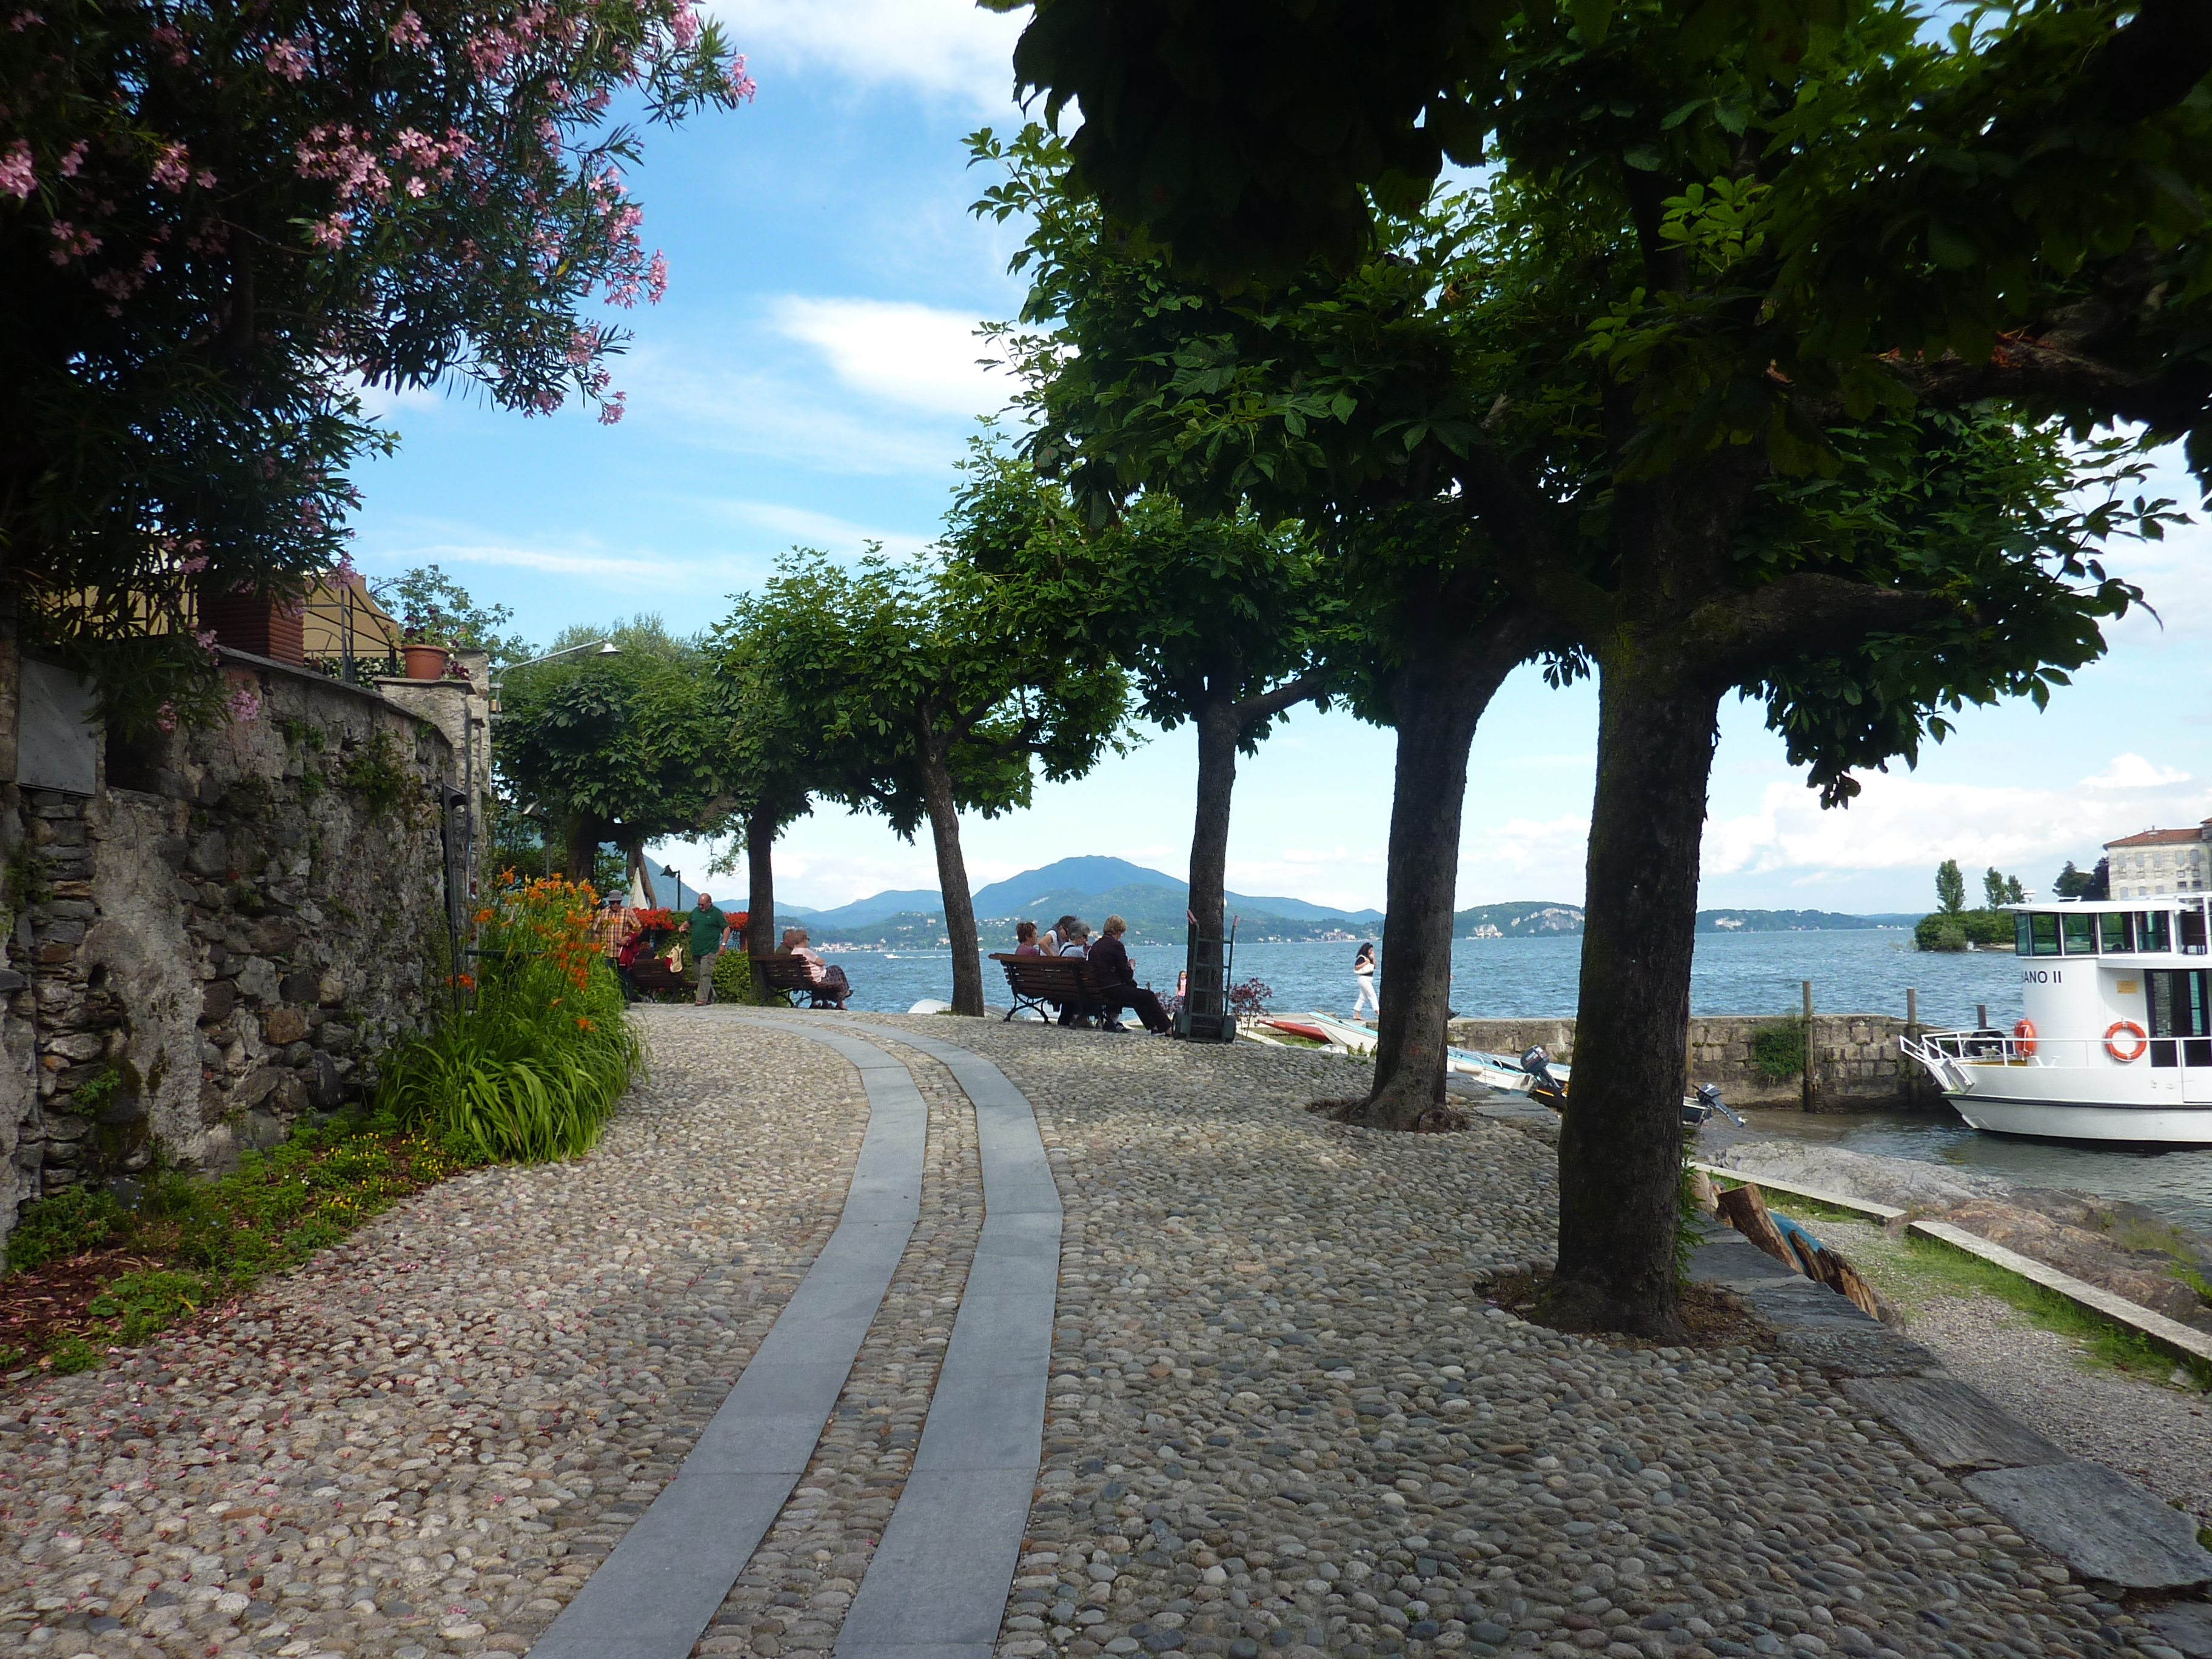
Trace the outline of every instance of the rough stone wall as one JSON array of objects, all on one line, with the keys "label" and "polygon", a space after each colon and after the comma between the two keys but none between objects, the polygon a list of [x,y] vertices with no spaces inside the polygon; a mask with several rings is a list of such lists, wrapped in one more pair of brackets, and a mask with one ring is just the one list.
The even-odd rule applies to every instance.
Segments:
[{"label": "rough stone wall", "polygon": [[[1921,1069],[1903,1057],[1897,1042],[1910,1029],[1902,1018],[1872,1013],[1815,1015],[1812,1035],[1814,1109],[1854,1110],[1881,1106],[1923,1106],[1940,1103],[1940,1093]],[[1784,1023],[1772,1016],[1718,1015],[1694,1018],[1689,1026],[1689,1084],[1717,1084],[1729,1105],[1802,1104],[1803,1090],[1800,1075],[1770,1079],[1752,1061],[1752,1043],[1757,1030]],[[1545,1019],[1455,1020],[1450,1025],[1450,1041],[1456,1046],[1516,1055],[1540,1042],[1559,1060],[1573,1061],[1574,1018]]]},{"label": "rough stone wall", "polygon": [[[422,1022],[447,947],[441,787],[452,780],[453,753],[441,731],[374,692],[240,653],[225,652],[225,677],[259,701],[254,716],[106,748],[98,792],[88,798],[0,783],[0,846],[7,849],[13,922],[0,1030],[0,1135],[9,1135],[12,1191],[0,1192],[0,1238],[24,1199],[146,1167],[156,1152],[185,1166],[220,1170],[246,1148],[276,1144],[302,1115],[333,1109],[374,1084],[374,1054]],[[31,1079],[13,1098],[19,1053]]]}]

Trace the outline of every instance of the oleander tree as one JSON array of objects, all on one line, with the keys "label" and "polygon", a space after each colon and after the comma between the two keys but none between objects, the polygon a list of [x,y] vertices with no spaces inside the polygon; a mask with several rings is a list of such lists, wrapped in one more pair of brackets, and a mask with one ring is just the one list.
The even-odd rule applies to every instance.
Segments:
[{"label": "oleander tree", "polygon": [[816,737],[823,768],[815,794],[884,816],[896,832],[909,841],[927,823],[932,836],[951,948],[954,1012],[979,1017],[984,1010],[980,947],[959,830],[963,810],[993,817],[1027,805],[1038,775],[1057,781],[1084,775],[1124,728],[1127,684],[1119,665],[1084,641],[1072,618],[1040,630],[1041,609],[1017,591],[1018,578],[990,575],[961,556],[963,544],[981,532],[965,495],[956,504],[942,547],[915,560],[893,560],[875,549],[849,566],[810,549],[788,554],[761,592],[740,601],[729,626],[751,638],[752,660],[787,699],[791,717]]},{"label": "oleander tree", "polygon": [[542,415],[574,399],[618,418],[608,364],[626,338],[612,316],[663,289],[665,262],[647,248],[623,174],[641,155],[636,119],[665,123],[749,98],[753,86],[719,28],[683,0],[279,0],[246,8],[201,0],[19,0],[0,19],[0,562],[27,634],[91,668],[112,702],[149,674],[191,680],[195,655],[179,624],[198,588],[298,593],[313,571],[343,563],[350,462],[392,442],[364,414],[362,392],[465,382],[500,406]]},{"label": "oleander tree", "polygon": [[[1596,670],[1601,711],[1574,1098],[1562,1133],[1560,1262],[1546,1305],[1562,1325],[1674,1332],[1676,1140],[1700,836],[1721,697],[1749,691],[1831,805],[1850,799],[1858,770],[1911,757],[1961,702],[2050,691],[2104,647],[2100,626],[2134,597],[2096,562],[2101,538],[2160,524],[2163,504],[2124,499],[2133,462],[2087,437],[2112,422],[2190,440],[2203,467],[2212,384],[2203,198],[2187,185],[2212,160],[2212,102],[2197,93],[2212,48],[2202,8],[2151,0],[1978,12],[1947,34],[1888,0],[1473,5],[1041,1],[1016,57],[1023,79],[1083,108],[1071,181],[1103,201],[1110,234],[1209,283],[1228,325],[1134,370],[1087,365],[1112,405],[1081,441],[1120,473],[1226,459],[1249,496],[1326,473],[1341,487],[1422,470],[1494,543],[1498,578]],[[1363,337],[1387,344],[1394,319],[1440,313],[1425,380],[1346,350],[1292,378],[1282,331],[1259,325],[1299,293],[1359,299],[1449,156],[1492,162],[1491,225],[1435,258],[1432,281]],[[1322,108],[1291,94],[1318,40],[1345,70]],[[2069,489],[2086,475],[2121,493],[2076,512]]]}]

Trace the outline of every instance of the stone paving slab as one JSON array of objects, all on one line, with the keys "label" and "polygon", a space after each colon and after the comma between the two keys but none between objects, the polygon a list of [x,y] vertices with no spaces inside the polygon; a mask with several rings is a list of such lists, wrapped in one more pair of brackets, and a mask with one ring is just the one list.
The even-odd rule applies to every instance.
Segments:
[{"label": "stone paving slab", "polygon": [[2197,1544],[2191,1518],[2159,1502],[2136,1485],[2102,1464],[2083,1462],[2033,1468],[1992,1470],[1967,1476],[1962,1483],[1969,1492],[2003,1515],[2028,1536],[2092,1579],[2136,1590],[2187,1590],[2212,1584],[2212,1555]]},{"label": "stone paving slab", "polygon": [[1982,1468],[2052,1465],[2069,1461],[2059,1448],[1998,1407],[1974,1389],[1949,1377],[1849,1378],[1841,1384],[1846,1396],[1878,1413],[1902,1431],[1930,1462],[1944,1468]]}]

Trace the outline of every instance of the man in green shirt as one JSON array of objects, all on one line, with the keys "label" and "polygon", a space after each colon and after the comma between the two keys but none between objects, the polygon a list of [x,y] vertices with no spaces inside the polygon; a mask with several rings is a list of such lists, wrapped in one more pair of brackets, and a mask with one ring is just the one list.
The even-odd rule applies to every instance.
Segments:
[{"label": "man in green shirt", "polygon": [[689,915],[689,949],[698,969],[694,1004],[703,1006],[713,1002],[713,969],[730,927],[726,914],[714,905],[709,895],[702,891],[694,909]]}]

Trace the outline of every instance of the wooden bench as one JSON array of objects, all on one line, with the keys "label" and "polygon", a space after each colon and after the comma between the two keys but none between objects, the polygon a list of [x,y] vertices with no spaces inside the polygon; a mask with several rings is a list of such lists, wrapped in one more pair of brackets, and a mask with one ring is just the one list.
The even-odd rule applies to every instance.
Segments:
[{"label": "wooden bench", "polygon": [[641,953],[634,961],[629,971],[630,981],[641,994],[664,992],[696,992],[696,981],[691,975],[673,970],[668,967],[665,955],[648,956]]},{"label": "wooden bench", "polygon": [[790,953],[749,957],[756,990],[779,992],[787,1003],[794,994],[808,995],[811,1008],[836,1008],[839,999],[830,988],[816,984],[809,979],[807,959]]},{"label": "wooden bench", "polygon": [[1032,1009],[1046,1018],[1045,1004],[1076,1008],[1079,1018],[1097,1016],[1103,1011],[1107,994],[1116,988],[1086,958],[1076,957],[1028,957],[994,952],[990,959],[1003,965],[1013,1005],[1004,1018],[1009,1021],[1023,1009]]}]

